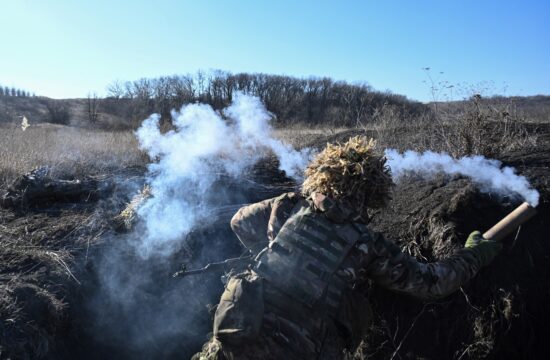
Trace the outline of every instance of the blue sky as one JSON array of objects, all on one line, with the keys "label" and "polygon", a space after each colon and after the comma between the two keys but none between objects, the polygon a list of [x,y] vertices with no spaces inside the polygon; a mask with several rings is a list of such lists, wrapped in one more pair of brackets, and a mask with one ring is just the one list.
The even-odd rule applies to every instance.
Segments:
[{"label": "blue sky", "polygon": [[135,1],[30,1],[0,0],[0,84],[19,87],[55,98],[84,97],[90,92],[104,93],[106,85],[113,81],[195,72],[199,69],[221,69],[233,72],[261,72],[305,77],[326,76],[351,82],[366,81],[378,90],[388,90],[419,100],[428,101],[431,96],[424,67],[430,67],[433,80],[461,84],[454,89],[467,87],[488,88],[488,92],[516,95],[550,94],[550,1],[474,1],[466,0],[444,1],[346,1],[255,0]]}]

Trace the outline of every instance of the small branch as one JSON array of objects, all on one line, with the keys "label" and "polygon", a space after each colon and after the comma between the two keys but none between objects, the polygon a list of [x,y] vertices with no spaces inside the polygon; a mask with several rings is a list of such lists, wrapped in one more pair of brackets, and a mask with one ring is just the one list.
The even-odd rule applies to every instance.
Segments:
[{"label": "small branch", "polygon": [[459,288],[462,293],[464,296],[466,301],[469,306],[477,311],[480,311],[480,309],[472,305],[469,299],[469,298],[461,286],[460,288]]},{"label": "small branch", "polygon": [[49,251],[45,252],[49,255],[63,267],[64,267],[68,275],[75,280],[78,284],[79,285],[81,285],[81,283],[73,274],[70,270],[66,263],[59,257],[59,255],[54,252]]},{"label": "small branch", "polygon": [[514,239],[511,248],[510,246],[510,251],[514,248],[520,233],[521,229],[521,225],[519,226]]},{"label": "small branch", "polygon": [[398,353],[404,342],[414,327],[419,318],[422,316],[426,309],[429,304],[425,304],[421,310],[416,316],[413,321],[410,327],[404,335],[391,357],[390,360],[393,360]]}]

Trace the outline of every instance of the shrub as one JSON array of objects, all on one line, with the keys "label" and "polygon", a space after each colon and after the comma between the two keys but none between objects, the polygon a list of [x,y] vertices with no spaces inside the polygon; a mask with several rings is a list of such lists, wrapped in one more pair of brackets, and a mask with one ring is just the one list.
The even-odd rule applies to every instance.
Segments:
[{"label": "shrub", "polygon": [[70,122],[70,114],[67,106],[61,101],[57,100],[48,99],[45,104],[48,111],[48,121],[55,124],[68,125]]}]

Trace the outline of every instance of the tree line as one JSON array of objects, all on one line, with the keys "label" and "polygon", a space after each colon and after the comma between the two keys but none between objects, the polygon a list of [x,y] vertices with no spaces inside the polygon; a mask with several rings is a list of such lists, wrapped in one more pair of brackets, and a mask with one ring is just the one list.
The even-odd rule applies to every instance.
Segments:
[{"label": "tree line", "polygon": [[14,97],[35,97],[35,93],[31,94],[31,92],[13,87],[3,86],[0,85],[0,97],[9,97],[7,96]]},{"label": "tree line", "polygon": [[233,73],[218,70],[208,72],[200,71],[194,74],[166,76],[155,78],[144,78],[133,81],[115,81],[107,87],[108,97],[102,101],[102,107],[109,112],[114,112],[121,116],[139,122],[152,113],[160,113],[163,119],[168,120],[172,109],[177,109],[184,104],[199,102],[209,104],[215,109],[220,109],[230,104],[234,93],[238,91],[259,97],[270,112],[274,114],[275,125],[286,125],[298,123],[310,125],[326,124],[338,126],[362,126],[369,122],[381,107],[391,107],[396,111],[404,115],[415,115],[427,110],[423,103],[409,100],[405,96],[376,90],[366,83],[350,83],[343,81],[336,81],[327,77],[298,78],[289,76],[258,73]]}]

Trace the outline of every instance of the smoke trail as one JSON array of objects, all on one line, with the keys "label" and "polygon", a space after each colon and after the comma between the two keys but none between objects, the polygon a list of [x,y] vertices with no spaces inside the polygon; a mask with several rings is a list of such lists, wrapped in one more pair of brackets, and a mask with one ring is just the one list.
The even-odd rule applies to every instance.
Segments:
[{"label": "smoke trail", "polygon": [[502,167],[500,161],[492,159],[488,159],[482,156],[469,156],[456,159],[445,153],[437,153],[429,151],[422,153],[409,150],[401,154],[396,149],[386,149],[385,154],[387,159],[387,163],[391,170],[393,178],[397,181],[401,177],[409,172],[421,173],[430,176],[442,172],[452,175],[459,174],[471,178],[473,182],[477,184],[482,191],[497,193],[503,195],[518,194],[533,206],[537,206],[539,201],[539,194],[536,190],[532,189],[527,179],[523,176],[517,175],[515,169],[511,167]]},{"label": "smoke trail", "polygon": [[140,208],[139,213],[145,224],[145,231],[139,243],[142,255],[147,256],[153,253],[169,253],[173,251],[182,237],[189,232],[198,221],[207,217],[211,210],[219,201],[209,193],[213,184],[223,173],[236,178],[242,175],[245,170],[271,151],[280,159],[280,167],[288,176],[298,177],[307,164],[311,155],[310,149],[298,151],[271,136],[272,129],[269,124],[272,115],[267,111],[258,98],[236,92],[232,104],[221,112],[229,119],[225,119],[208,105],[194,104],[183,106],[179,112],[172,113],[175,130],[162,134],[159,128],[159,115],[153,115],[143,122],[142,126],[136,132],[141,148],[158,161],[149,165],[149,175],[148,182],[151,186],[153,197]]}]

